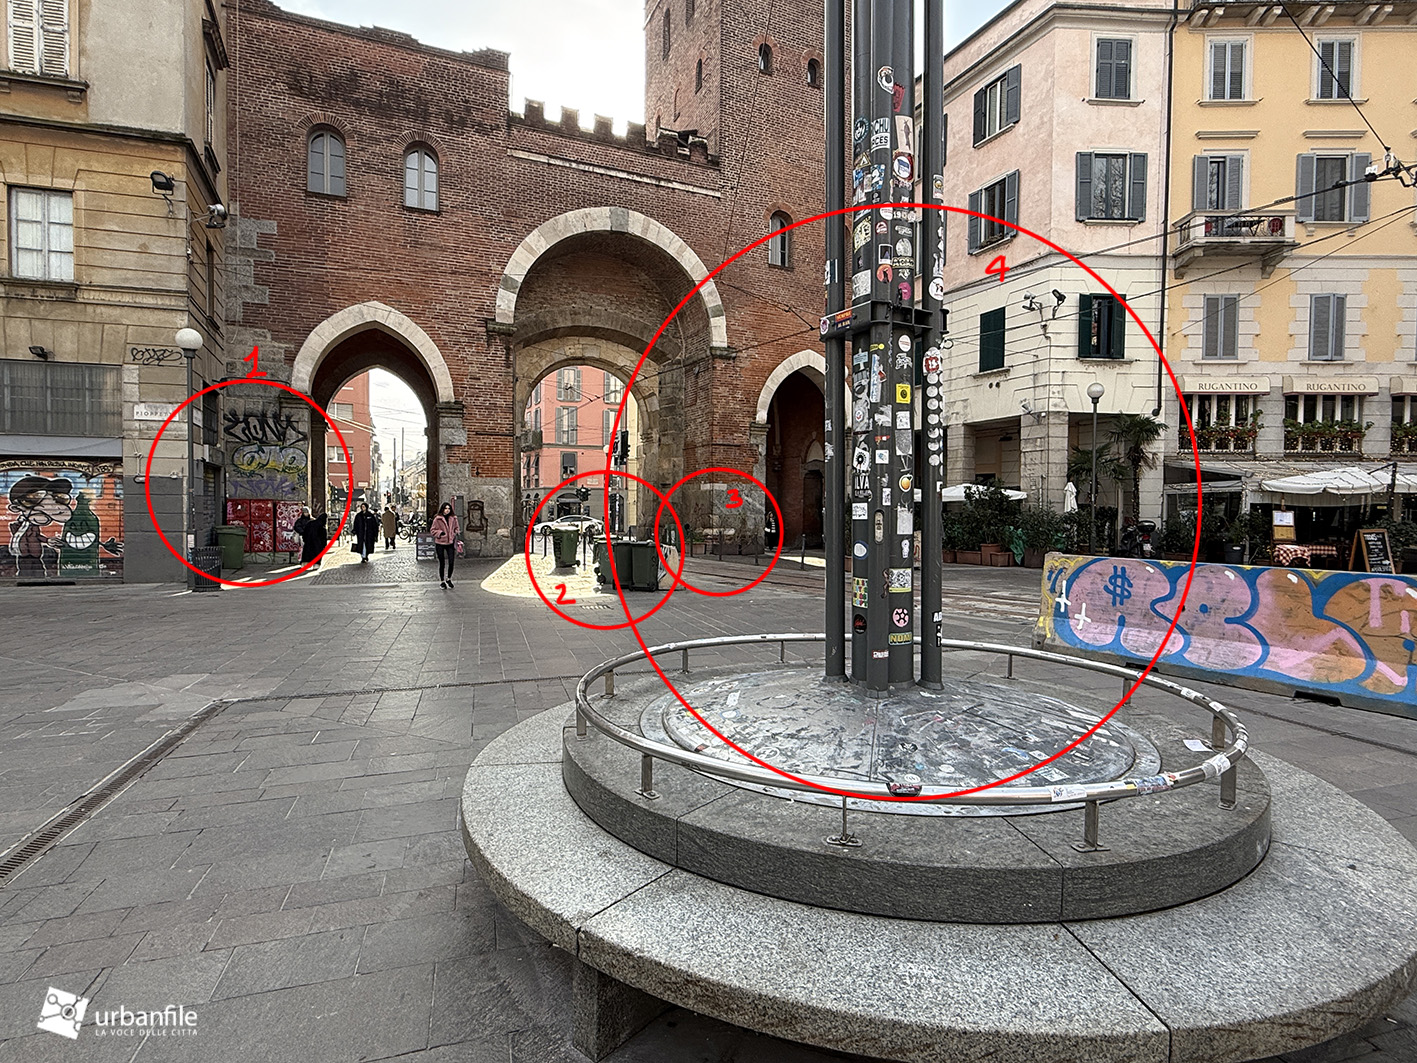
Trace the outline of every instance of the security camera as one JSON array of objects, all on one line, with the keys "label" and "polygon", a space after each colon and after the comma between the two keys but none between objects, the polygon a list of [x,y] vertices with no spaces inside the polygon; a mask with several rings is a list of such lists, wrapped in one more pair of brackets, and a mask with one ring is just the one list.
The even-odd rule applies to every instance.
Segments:
[{"label": "security camera", "polygon": [[1053,289],[1051,293],[1058,305],[1062,305],[1066,300],[1066,295],[1057,289]]},{"label": "security camera", "polygon": [[1023,309],[1026,311],[1042,310],[1042,305],[1031,292],[1025,292],[1023,298]]},{"label": "security camera", "polygon": [[1025,414],[1031,415],[1033,412],[1031,405],[1027,400],[1022,400],[1020,404],[1022,412]]},{"label": "security camera", "polygon": [[223,205],[218,203],[208,207],[208,217],[205,223],[206,227],[212,229],[218,229],[223,228],[227,225],[228,214],[227,210]]}]

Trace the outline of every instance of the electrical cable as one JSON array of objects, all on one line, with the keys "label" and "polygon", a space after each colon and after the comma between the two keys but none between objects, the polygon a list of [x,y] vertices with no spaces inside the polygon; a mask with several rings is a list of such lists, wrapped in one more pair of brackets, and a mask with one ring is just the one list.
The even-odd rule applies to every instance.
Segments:
[{"label": "electrical cable", "polygon": [[1288,3],[1280,3],[1281,10],[1304,39],[1329,75],[1332,79],[1336,89],[1342,92],[1343,98],[1348,100],[1368,128],[1373,134],[1388,156],[1392,157],[1392,150],[1388,143],[1377,131],[1361,108],[1351,95],[1350,86],[1343,83],[1290,10]]}]

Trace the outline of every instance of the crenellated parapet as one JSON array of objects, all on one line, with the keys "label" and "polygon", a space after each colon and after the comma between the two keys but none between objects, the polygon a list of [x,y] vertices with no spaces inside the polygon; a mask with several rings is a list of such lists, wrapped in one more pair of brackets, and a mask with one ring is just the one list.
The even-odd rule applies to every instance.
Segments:
[{"label": "crenellated parapet", "polygon": [[509,124],[571,138],[581,143],[609,145],[645,154],[677,159],[708,168],[718,168],[719,157],[710,154],[708,142],[691,131],[680,133],[661,130],[657,138],[648,138],[645,123],[630,122],[623,136],[613,133],[613,118],[595,115],[593,129],[581,127],[578,109],[562,107],[559,120],[553,121],[546,118],[544,102],[526,99],[522,114],[509,113]]}]

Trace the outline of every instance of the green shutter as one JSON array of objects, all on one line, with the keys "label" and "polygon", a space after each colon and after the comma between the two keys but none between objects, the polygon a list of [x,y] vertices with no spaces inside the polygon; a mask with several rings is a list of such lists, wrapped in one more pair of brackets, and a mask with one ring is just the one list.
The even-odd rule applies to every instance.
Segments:
[{"label": "green shutter", "polygon": [[1091,342],[1093,307],[1093,296],[1085,293],[1079,296],[1078,331],[1078,348],[1077,357],[1084,358],[1091,356]]}]

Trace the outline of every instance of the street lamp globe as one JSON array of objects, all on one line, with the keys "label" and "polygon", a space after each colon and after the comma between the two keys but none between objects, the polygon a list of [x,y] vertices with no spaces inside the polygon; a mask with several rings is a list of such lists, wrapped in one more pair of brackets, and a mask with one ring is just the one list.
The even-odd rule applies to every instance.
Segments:
[{"label": "street lamp globe", "polygon": [[203,339],[201,333],[192,328],[188,327],[178,331],[175,336],[177,346],[190,355],[194,355],[203,347]]},{"label": "street lamp globe", "polygon": [[1087,395],[1094,405],[1098,403],[1105,393],[1105,387],[1100,381],[1095,381],[1088,386],[1086,390]]}]

